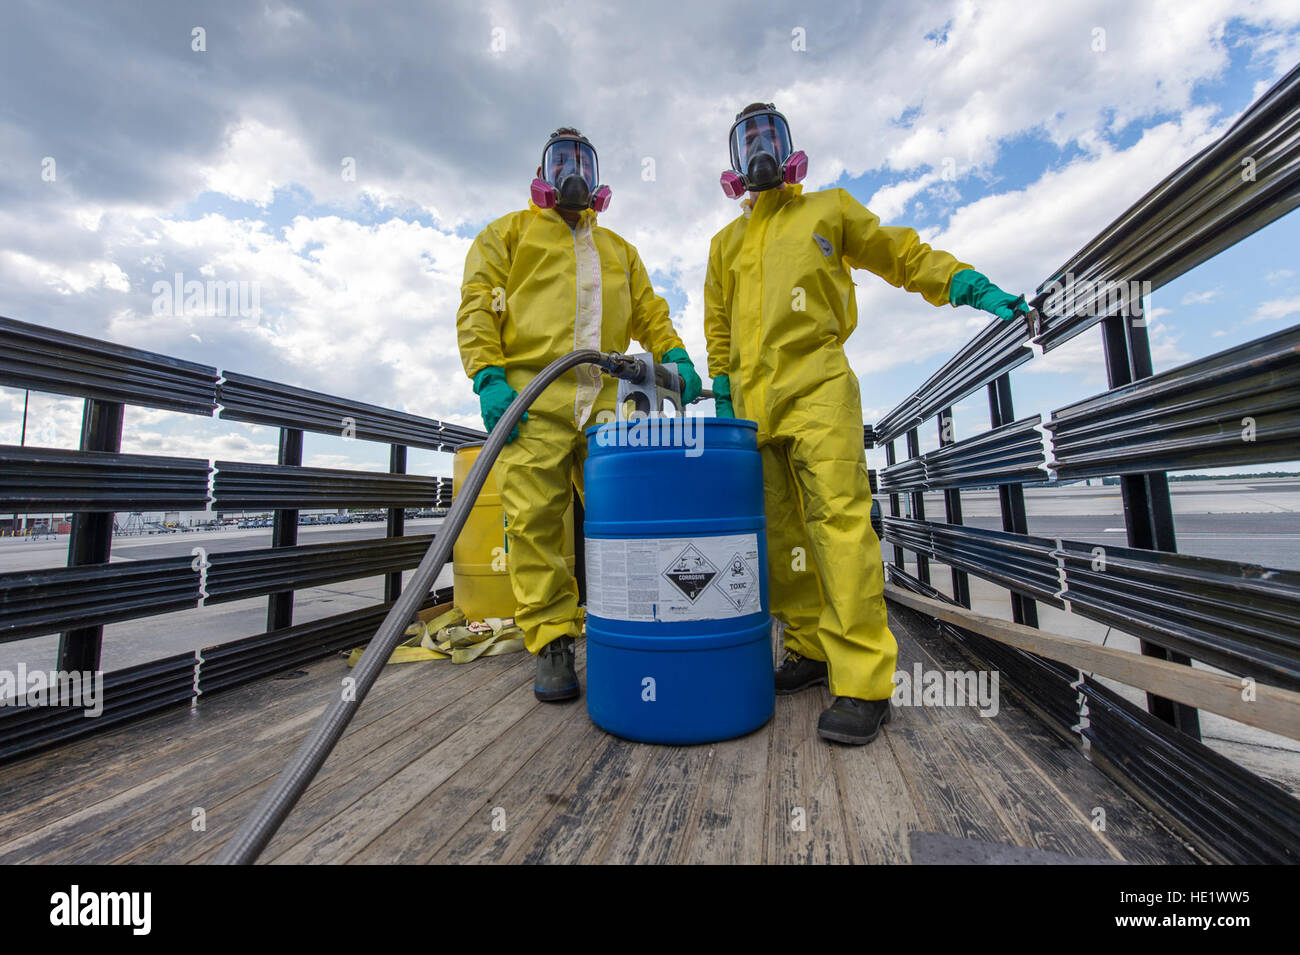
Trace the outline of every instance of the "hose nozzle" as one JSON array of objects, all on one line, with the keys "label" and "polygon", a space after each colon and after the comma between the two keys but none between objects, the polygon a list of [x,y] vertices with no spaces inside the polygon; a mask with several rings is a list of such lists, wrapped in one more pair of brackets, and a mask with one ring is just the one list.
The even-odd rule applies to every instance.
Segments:
[{"label": "hose nozzle", "polygon": [[610,352],[602,355],[597,363],[605,372],[618,379],[629,381],[635,381],[641,379],[645,372],[644,364],[640,359],[617,352]]}]

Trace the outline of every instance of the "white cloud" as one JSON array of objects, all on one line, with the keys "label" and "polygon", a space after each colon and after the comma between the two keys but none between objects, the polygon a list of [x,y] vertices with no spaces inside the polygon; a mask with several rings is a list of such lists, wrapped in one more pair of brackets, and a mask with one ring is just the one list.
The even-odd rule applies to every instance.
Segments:
[{"label": "white cloud", "polygon": [[163,432],[130,428],[123,428],[122,452],[178,457],[274,464],[278,456],[277,442],[257,442],[247,435],[236,433],[218,434],[204,433],[195,429],[176,429]]},{"label": "white cloud", "polygon": [[1268,320],[1274,320],[1287,317],[1300,312],[1300,296],[1269,300],[1260,304],[1255,311],[1246,321],[1252,323]]},{"label": "white cloud", "polygon": [[[196,355],[209,362],[228,356],[220,367],[440,418],[466,410],[475,401],[459,360],[454,322],[467,239],[396,218],[371,226],[333,216],[295,219],[280,237],[259,220],[233,220],[212,214],[193,221],[151,220],[149,246],[163,267],[159,275],[149,275],[111,316],[105,334],[113,340],[174,354]],[[212,314],[154,315],[151,285],[154,278],[173,284],[174,270],[187,282],[204,274],[220,282],[242,282],[259,291],[262,323]],[[204,262],[202,270],[187,266],[187,262]],[[117,250],[125,257],[133,257],[130,248]]]},{"label": "white cloud", "polygon": [[304,143],[287,130],[269,126],[258,120],[250,118],[241,121],[227,131],[224,147],[214,163],[201,168],[205,188],[235,198],[265,206],[271,202],[276,188],[282,188],[294,182],[304,183],[310,180],[319,188],[321,184],[318,171],[310,160]]},{"label": "white cloud", "polygon": [[313,454],[303,462],[305,466],[316,468],[341,469],[348,469],[353,466],[351,457],[343,454]]},{"label": "white cloud", "polygon": [[940,173],[930,173],[914,179],[903,181],[877,190],[866,204],[883,222],[893,221],[904,211],[910,199],[940,180]]},{"label": "white cloud", "polygon": [[1182,299],[1180,304],[1185,305],[1206,304],[1217,298],[1221,293],[1221,289],[1215,289],[1199,292],[1188,292]]},{"label": "white cloud", "polygon": [[129,283],[126,273],[115,263],[101,259],[62,263],[40,259],[22,252],[7,250],[0,252],[0,269],[30,289],[44,289],[60,296],[69,296],[100,289],[123,292],[128,291]]},{"label": "white cloud", "polygon": [[[1086,332],[1022,366],[1020,370],[1028,374],[1067,377],[1076,383],[1082,379],[1095,389],[1107,387],[1106,366],[1099,327],[1095,326]],[[1179,338],[1167,324],[1158,320],[1155,309],[1147,317],[1147,330],[1153,363],[1157,371],[1180,364],[1191,357],[1178,347]]]},{"label": "white cloud", "polygon": [[[0,443],[33,447],[73,449],[79,446],[82,414],[84,402],[80,400],[33,391],[29,393],[19,389],[0,388],[0,408],[4,412],[5,424],[0,429]],[[24,404],[26,404],[26,418],[24,431]]]}]

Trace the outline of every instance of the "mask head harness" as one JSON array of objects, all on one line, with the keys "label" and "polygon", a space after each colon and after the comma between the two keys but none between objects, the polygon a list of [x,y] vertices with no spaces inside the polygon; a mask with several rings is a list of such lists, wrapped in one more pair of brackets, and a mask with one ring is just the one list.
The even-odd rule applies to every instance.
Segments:
[{"label": "mask head harness", "polygon": [[729,134],[731,169],[721,175],[721,185],[725,194],[734,199],[743,196],[748,191],[762,191],[802,181],[807,173],[807,155],[802,151],[793,151],[788,124],[784,116],[771,104],[755,103],[738,114]]},{"label": "mask head harness", "polygon": [[599,213],[608,208],[612,194],[608,186],[599,184],[598,166],[596,152],[590,142],[575,129],[565,127],[557,130],[552,134],[543,151],[540,176],[531,182],[531,198],[539,208],[547,209],[555,207],[568,210],[593,209]]}]

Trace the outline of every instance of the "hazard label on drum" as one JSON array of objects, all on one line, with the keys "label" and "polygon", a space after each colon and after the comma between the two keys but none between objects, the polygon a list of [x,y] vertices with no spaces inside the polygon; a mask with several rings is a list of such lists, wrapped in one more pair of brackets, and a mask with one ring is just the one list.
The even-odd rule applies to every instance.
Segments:
[{"label": "hazard label on drum", "polygon": [[716,589],[739,610],[752,602],[750,598],[757,599],[758,591],[758,577],[740,553],[736,552],[721,574],[715,577],[712,582]]},{"label": "hazard label on drum", "polygon": [[761,611],[759,544],[757,534],[694,538],[586,539],[587,587],[587,612],[610,620],[671,622],[733,618]]},{"label": "hazard label on drum", "polygon": [[717,570],[700,552],[693,544],[687,546],[663,573],[693,604],[705,589],[717,576]]}]

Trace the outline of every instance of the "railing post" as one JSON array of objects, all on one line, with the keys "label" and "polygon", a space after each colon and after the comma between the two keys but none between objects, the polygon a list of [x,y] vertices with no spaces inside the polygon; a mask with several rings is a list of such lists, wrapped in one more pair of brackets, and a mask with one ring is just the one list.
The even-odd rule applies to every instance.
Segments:
[{"label": "railing post", "polygon": [[[1165,471],[1120,475],[1128,547],[1173,552],[1177,551],[1170,493]],[[1115,388],[1153,375],[1153,367],[1145,321],[1120,314],[1104,318],[1101,322],[1109,388]],[[1147,693],[1148,712],[1195,739],[1200,739],[1199,714],[1195,708]],[[1140,640],[1142,655],[1190,666],[1190,657]]]},{"label": "railing post", "polygon": [[[387,536],[391,538],[404,536],[404,505],[388,508]],[[407,463],[407,446],[394,444],[390,451],[390,473],[405,474]],[[401,593],[402,575],[399,570],[385,575],[385,602],[392,602],[397,600]]]},{"label": "railing post", "polygon": [[[912,518],[916,520],[925,520],[925,515],[923,491],[910,491]],[[917,578],[924,583],[930,584],[929,563],[928,556],[918,551],[916,555],[917,563]],[[915,458],[920,456],[918,430],[912,427],[906,434],[907,449],[909,458]]]},{"label": "railing post", "polygon": [[[30,389],[25,389],[24,404],[21,427],[20,440],[20,447],[24,447],[28,412],[28,405],[30,393]],[[19,513],[15,511],[13,519],[13,535],[18,536],[19,518]]]},{"label": "railing post", "polygon": [[[888,496],[891,516],[897,518],[901,516],[899,495],[892,491]],[[894,566],[901,570],[905,570],[904,550],[896,542],[893,546],[894,556],[893,560]],[[890,439],[885,445],[887,467],[896,464],[896,454],[894,440]]]},{"label": "railing post", "polygon": [[[298,509],[277,509],[274,514],[272,532],[272,548],[296,546],[298,539]],[[275,592],[269,596],[266,630],[271,631],[292,626],[294,591]],[[302,466],[303,434],[302,429],[280,428],[278,464],[282,466]]]},{"label": "railing post", "polygon": [[[953,596],[958,603],[969,608],[971,604],[969,589],[969,580],[966,572],[953,567],[951,573]],[[958,525],[963,524],[960,493],[958,489],[944,490],[946,519],[949,524]],[[939,443],[940,447],[955,443],[952,409],[950,405],[942,410],[938,419]]]},{"label": "railing post", "polygon": [[[114,512],[77,512],[72,515],[67,566],[78,566],[107,563],[110,557],[114,516]],[[124,411],[123,404],[87,398],[84,403],[80,450],[120,453]],[[63,671],[96,671],[100,669],[102,653],[102,624],[63,632],[60,636],[57,667]]]},{"label": "railing post", "polygon": [[[1004,531],[1022,534],[1028,533],[1023,486],[1018,484],[1000,485],[998,489],[1002,521]],[[1014,422],[1014,415],[1009,374],[1005,372],[988,385],[991,427],[996,428]],[[1017,623],[1037,627],[1038,621],[1036,602],[1026,596],[1012,592],[1011,597],[1013,620]]]}]

